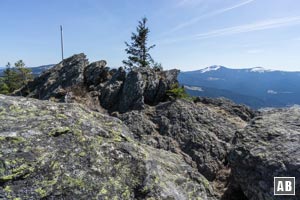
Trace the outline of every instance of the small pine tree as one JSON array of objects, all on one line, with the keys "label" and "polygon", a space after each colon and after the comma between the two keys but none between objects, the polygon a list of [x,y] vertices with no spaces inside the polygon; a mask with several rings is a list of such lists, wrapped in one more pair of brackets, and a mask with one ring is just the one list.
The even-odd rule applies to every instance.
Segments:
[{"label": "small pine tree", "polygon": [[186,92],[184,87],[179,85],[180,84],[176,83],[172,85],[170,90],[168,90],[166,94],[168,94],[166,95],[172,98],[179,99],[185,99],[189,97],[189,96]]},{"label": "small pine tree", "polygon": [[10,93],[19,88],[19,84],[18,75],[15,69],[10,66],[12,65],[8,62],[7,66],[6,64],[6,69],[4,71],[4,82],[8,88],[9,93]]},{"label": "small pine tree", "polygon": [[130,69],[134,67],[145,67],[153,65],[154,61],[149,53],[150,50],[155,47],[155,45],[151,45],[150,47],[147,46],[148,36],[150,32],[149,28],[146,26],[147,20],[148,19],[144,17],[140,22],[139,20],[139,24],[136,29],[137,33],[132,33],[131,39],[132,41],[129,45],[126,41],[125,43],[127,47],[125,50],[128,55],[128,59],[123,61],[123,64]]},{"label": "small pine tree", "polygon": [[20,86],[23,86],[27,84],[27,83],[33,79],[33,77],[31,73],[31,70],[30,69],[25,67],[25,63],[21,60],[20,60],[15,63],[16,72],[17,70],[18,74],[18,78],[19,78],[22,85]]},{"label": "small pine tree", "polygon": [[4,78],[0,78],[0,94],[9,94],[9,88],[5,82],[5,79]]},{"label": "small pine tree", "polygon": [[1,77],[0,86],[0,93],[5,94],[11,93],[18,89],[19,89],[24,86],[28,84],[27,83],[33,79],[33,77],[31,73],[31,70],[25,67],[25,63],[21,60],[20,60],[15,63],[15,67],[11,67],[11,65],[9,62],[6,67],[8,67],[4,70],[3,77],[2,79]]}]

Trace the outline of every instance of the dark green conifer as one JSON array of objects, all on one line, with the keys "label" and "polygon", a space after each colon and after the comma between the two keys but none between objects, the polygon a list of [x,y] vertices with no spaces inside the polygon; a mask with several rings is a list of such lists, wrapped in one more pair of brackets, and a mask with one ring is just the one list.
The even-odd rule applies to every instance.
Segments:
[{"label": "dark green conifer", "polygon": [[152,44],[149,48],[147,42],[150,31],[148,27],[146,26],[147,20],[148,19],[144,17],[139,23],[136,29],[136,33],[132,33],[131,39],[131,43],[130,44],[126,42],[125,43],[127,47],[125,50],[128,55],[128,59],[123,61],[124,65],[129,68],[136,67],[151,67],[154,63],[153,59],[149,53],[150,50],[156,46]]}]

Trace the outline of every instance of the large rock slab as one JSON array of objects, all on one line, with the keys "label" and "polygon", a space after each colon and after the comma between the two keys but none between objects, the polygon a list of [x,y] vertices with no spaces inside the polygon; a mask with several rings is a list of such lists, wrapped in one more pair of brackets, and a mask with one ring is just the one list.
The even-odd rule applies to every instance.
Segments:
[{"label": "large rock slab", "polygon": [[199,199],[215,199],[212,188],[206,178],[184,161],[181,155],[139,143],[133,136],[134,135],[119,119],[86,109],[83,105],[66,103],[62,104],[17,97],[11,97],[0,95],[0,199],[128,199],[174,199],[178,200]]},{"label": "large rock slab", "polygon": [[[300,199],[300,115],[300,107],[293,107],[288,109],[282,109],[265,111],[261,116],[257,117],[242,131],[237,133],[233,141],[235,146],[235,147],[231,152],[229,158],[230,164],[232,168],[232,173],[237,184],[239,184],[245,195],[251,200],[280,199]],[[273,181],[274,177],[296,177],[296,196],[289,196],[289,198],[281,196],[274,197],[273,192],[274,192]]]}]

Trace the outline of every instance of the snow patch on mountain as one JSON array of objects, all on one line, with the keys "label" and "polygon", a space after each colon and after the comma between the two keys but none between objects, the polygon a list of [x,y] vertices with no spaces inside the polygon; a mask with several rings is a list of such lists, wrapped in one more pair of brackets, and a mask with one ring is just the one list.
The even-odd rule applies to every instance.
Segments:
[{"label": "snow patch on mountain", "polygon": [[270,94],[275,94],[273,95],[278,94],[278,92],[273,90],[268,90],[267,93]]},{"label": "snow patch on mountain", "polygon": [[202,91],[204,91],[201,87],[191,86],[186,86],[185,84],[184,88],[185,86],[185,89],[196,91],[204,92]]},{"label": "snow patch on mountain", "polygon": [[220,80],[220,78],[214,77],[208,77],[207,80],[210,81],[216,81]]},{"label": "snow patch on mountain", "polygon": [[206,72],[219,70],[222,66],[218,65],[214,65],[214,66],[207,67],[203,69],[200,70],[200,73],[206,73]]},{"label": "snow patch on mountain", "polygon": [[267,93],[272,95],[281,94],[292,94],[295,92],[287,91],[283,91],[279,92],[274,90],[267,90]]},{"label": "snow patch on mountain", "polygon": [[266,69],[262,67],[253,67],[255,68],[250,68],[249,71],[252,72],[256,72],[260,73],[269,72],[275,71],[276,70]]}]

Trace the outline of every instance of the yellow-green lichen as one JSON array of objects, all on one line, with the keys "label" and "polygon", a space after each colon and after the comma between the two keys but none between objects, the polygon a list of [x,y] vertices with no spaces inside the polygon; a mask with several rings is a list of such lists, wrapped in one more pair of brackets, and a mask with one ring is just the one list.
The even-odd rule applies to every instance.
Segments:
[{"label": "yellow-green lichen", "polygon": [[5,192],[7,193],[11,193],[12,191],[11,186],[6,186],[4,189]]},{"label": "yellow-green lichen", "polygon": [[10,107],[9,105],[9,109],[11,112],[20,113],[24,111],[21,107],[15,105],[11,105]]},{"label": "yellow-green lichen", "polygon": [[4,108],[0,108],[0,115],[6,114],[6,110]]},{"label": "yellow-green lichen", "polygon": [[158,184],[160,180],[159,177],[155,176],[154,181],[155,184]]},{"label": "yellow-green lichen", "polygon": [[210,186],[210,185],[209,181],[205,178],[202,179],[202,180],[205,188],[209,188]]},{"label": "yellow-green lichen", "polygon": [[13,173],[21,173],[25,171],[25,170],[31,172],[35,169],[34,168],[30,166],[27,165],[27,164],[23,164],[17,168],[12,170]]},{"label": "yellow-green lichen", "polygon": [[113,139],[113,141],[117,142],[121,142],[122,141],[121,132],[118,128],[118,130],[111,129],[110,132]]},{"label": "yellow-green lichen", "polygon": [[56,161],[52,161],[50,165],[50,167],[54,170],[55,170],[59,169],[60,165],[60,163]]},{"label": "yellow-green lichen", "polygon": [[102,188],[99,193],[99,194],[104,195],[108,193],[108,191],[104,188]]},{"label": "yellow-green lichen", "polygon": [[68,127],[58,127],[60,128],[56,128],[50,131],[49,135],[55,137],[59,136],[63,134],[65,134],[69,132],[70,132],[70,128]]},{"label": "yellow-green lichen", "polygon": [[12,143],[16,144],[24,142],[26,140],[22,137],[10,137],[10,139],[12,142]]},{"label": "yellow-green lichen", "polygon": [[12,142],[10,143],[17,144],[25,141],[25,139],[21,137],[16,137],[4,136],[0,136],[0,142],[3,141]]},{"label": "yellow-green lichen", "polygon": [[83,180],[79,178],[74,178],[69,176],[65,176],[65,180],[64,180],[66,184],[70,186],[71,187],[75,187],[73,186],[83,188],[85,187],[85,184]]},{"label": "yellow-green lichen", "polygon": [[61,119],[67,119],[69,118],[65,115],[60,113],[58,114],[56,114],[56,118],[63,120]]},{"label": "yellow-green lichen", "polygon": [[0,177],[0,181],[5,182],[12,180],[18,177],[24,176],[30,174],[32,171],[33,173],[34,168],[29,166],[26,164],[22,164],[20,167],[16,168],[11,171],[12,173],[12,174]]},{"label": "yellow-green lichen", "polygon": [[257,156],[262,159],[266,157],[267,155],[264,153],[258,153]]},{"label": "yellow-green lichen", "polygon": [[57,183],[58,179],[56,176],[54,179],[50,180],[45,180],[40,182],[39,185],[40,185],[44,188],[49,188],[51,186],[55,185]]},{"label": "yellow-green lichen", "polygon": [[73,132],[75,136],[82,136],[82,130],[76,128],[71,131]]},{"label": "yellow-green lichen", "polygon": [[127,186],[126,185],[125,191],[121,194],[123,195],[121,195],[123,199],[130,199],[131,194]]},{"label": "yellow-green lichen", "polygon": [[103,124],[110,127],[114,125],[113,122],[107,122],[105,123]]},{"label": "yellow-green lichen", "polygon": [[86,152],[83,151],[78,154],[81,158],[82,157],[86,156]]},{"label": "yellow-green lichen", "polygon": [[44,197],[47,195],[47,192],[41,188],[38,188],[34,191],[39,194],[39,196],[43,198]]}]

